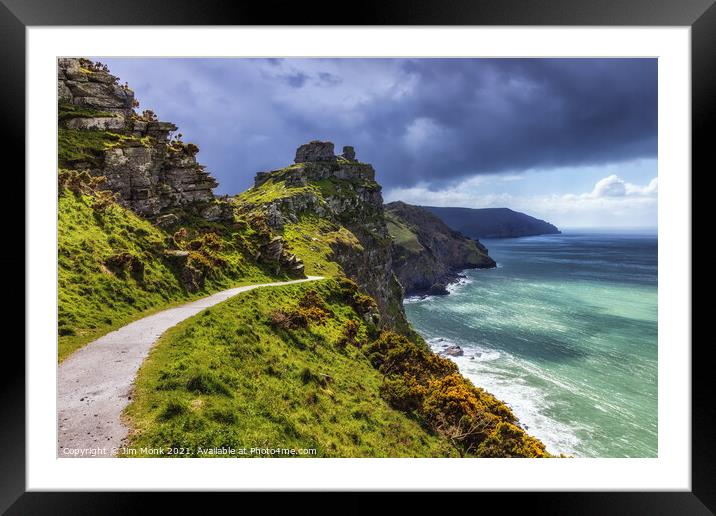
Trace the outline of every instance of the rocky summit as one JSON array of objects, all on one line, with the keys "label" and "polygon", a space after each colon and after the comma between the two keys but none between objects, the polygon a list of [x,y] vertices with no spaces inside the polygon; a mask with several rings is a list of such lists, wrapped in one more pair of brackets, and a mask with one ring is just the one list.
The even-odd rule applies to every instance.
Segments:
[{"label": "rocky summit", "polygon": [[303,145],[302,145],[296,150],[295,163],[330,161],[336,161],[336,157],[334,154],[334,144],[331,142],[324,142],[315,140]]},{"label": "rocky summit", "polygon": [[[330,260],[340,265],[342,273],[358,283],[359,287],[375,299],[384,324],[389,327],[408,327],[402,308],[402,291],[392,269],[392,241],[387,229],[380,186],[375,180],[375,172],[372,165],[356,161],[353,147],[343,147],[343,155],[335,156],[332,142],[312,141],[297,148],[295,164],[285,168],[256,174],[253,188],[244,194],[236,196],[241,210],[256,210],[257,206],[268,226],[276,233],[306,235],[310,233],[306,228],[309,222],[317,217],[328,224],[321,236],[326,240],[330,251]],[[294,248],[302,244],[303,236],[289,243]],[[324,274],[322,270],[311,270],[307,274]],[[317,247],[308,245],[308,252]]]},{"label": "rocky summit", "polygon": [[119,84],[119,79],[109,73],[105,66],[85,59],[64,58],[58,60],[59,166],[63,168],[88,170],[92,175],[105,177],[104,187],[115,193],[121,203],[141,215],[153,218],[178,208],[195,207],[206,218],[216,220],[229,215],[227,207],[216,201],[212,189],[219,185],[196,159],[198,147],[192,143],[185,144],[179,134],[172,136],[178,127],[169,122],[159,121],[152,111],[146,110],[139,114],[134,109],[139,106],[129,86]]}]

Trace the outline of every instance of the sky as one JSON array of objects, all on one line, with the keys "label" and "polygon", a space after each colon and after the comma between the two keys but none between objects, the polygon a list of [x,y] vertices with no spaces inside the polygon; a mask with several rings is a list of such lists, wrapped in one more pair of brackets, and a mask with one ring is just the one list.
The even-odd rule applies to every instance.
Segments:
[{"label": "sky", "polygon": [[251,187],[256,172],[282,168],[292,163],[297,146],[315,139],[335,142],[337,154],[344,145],[354,145],[358,160],[373,164],[386,202],[400,200],[418,205],[513,208],[564,227],[657,227],[657,61],[653,59],[229,59],[99,58],[112,72],[133,89],[142,109],[151,109],[163,120],[177,124],[184,140],[200,146],[199,160],[220,183],[217,194],[234,194]]}]

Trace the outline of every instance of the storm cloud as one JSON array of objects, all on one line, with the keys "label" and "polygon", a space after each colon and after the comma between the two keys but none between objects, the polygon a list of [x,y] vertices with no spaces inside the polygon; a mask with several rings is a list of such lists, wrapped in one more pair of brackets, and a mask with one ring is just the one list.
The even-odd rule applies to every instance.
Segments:
[{"label": "storm cloud", "polygon": [[657,156],[657,61],[653,59],[153,59],[102,59],[123,82],[128,81],[144,108],[152,109],[163,119],[178,124],[185,140],[197,143],[201,149],[199,159],[220,182],[220,193],[234,193],[250,186],[254,173],[291,164],[296,146],[313,139],[332,140],[337,146],[354,145],[359,159],[374,164],[379,181],[388,188],[406,188],[419,184],[437,189],[477,175],[517,173],[529,170],[600,165]]}]

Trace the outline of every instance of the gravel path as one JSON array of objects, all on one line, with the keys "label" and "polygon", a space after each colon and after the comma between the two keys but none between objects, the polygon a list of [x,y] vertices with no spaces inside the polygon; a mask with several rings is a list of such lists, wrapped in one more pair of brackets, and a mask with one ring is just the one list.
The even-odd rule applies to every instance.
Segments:
[{"label": "gravel path", "polygon": [[58,367],[58,457],[108,457],[115,454],[129,430],[120,420],[121,413],[131,400],[132,385],[138,370],[151,348],[165,331],[187,318],[236,295],[256,288],[278,286],[322,279],[322,277],[309,277],[299,280],[243,286],[219,292],[202,299],[174,308],[167,309],[129,324],[90,343],[69,356]]}]

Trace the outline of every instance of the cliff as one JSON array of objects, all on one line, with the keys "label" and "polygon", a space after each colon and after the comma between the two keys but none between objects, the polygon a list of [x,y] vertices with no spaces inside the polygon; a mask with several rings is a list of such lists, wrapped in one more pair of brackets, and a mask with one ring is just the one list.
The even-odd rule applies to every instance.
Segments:
[{"label": "cliff", "polygon": [[447,294],[446,285],[456,280],[461,270],[473,268],[490,268],[496,265],[493,259],[489,257],[487,249],[477,241],[469,239],[460,233],[451,229],[437,216],[423,208],[398,201],[385,205],[388,230],[394,241],[393,268],[407,295],[424,293],[435,294]]},{"label": "cliff", "polygon": [[119,202],[142,216],[153,218],[178,209],[190,207],[206,218],[215,220],[231,216],[226,206],[215,201],[213,190],[219,184],[195,158],[199,150],[196,145],[184,143],[174,124],[157,120],[156,115],[149,109],[139,114],[133,109],[139,105],[128,85],[120,85],[118,78],[110,74],[106,67],[85,59],[64,58],[58,60],[58,127],[59,145],[58,162],[61,169],[79,169],[105,178],[105,187],[117,194]]},{"label": "cliff", "polygon": [[233,198],[238,211],[249,219],[254,226],[266,225],[276,239],[302,259],[308,274],[342,274],[354,280],[362,290],[375,299],[382,326],[408,332],[408,326],[402,307],[402,290],[393,272],[392,241],[387,228],[380,185],[375,181],[375,171],[371,165],[355,161],[355,151],[348,146],[340,156],[334,155],[332,143],[315,141],[298,148],[294,164],[282,169],[257,173],[253,188]]},{"label": "cliff", "polygon": [[506,238],[561,233],[557,227],[543,220],[535,218],[523,213],[506,208],[486,208],[480,209],[424,206],[422,207],[441,218],[449,227],[472,238]]}]

